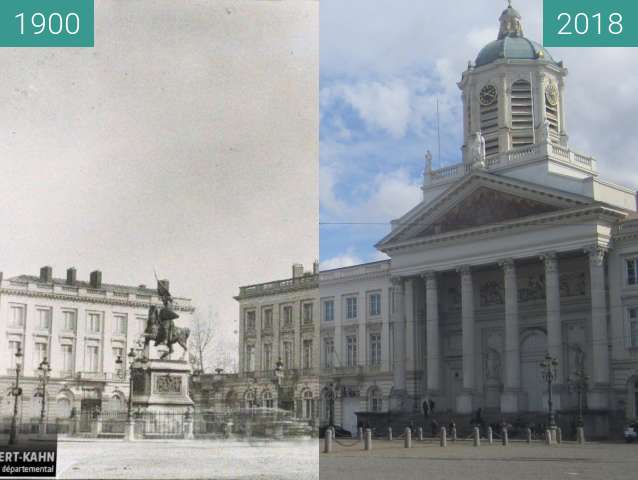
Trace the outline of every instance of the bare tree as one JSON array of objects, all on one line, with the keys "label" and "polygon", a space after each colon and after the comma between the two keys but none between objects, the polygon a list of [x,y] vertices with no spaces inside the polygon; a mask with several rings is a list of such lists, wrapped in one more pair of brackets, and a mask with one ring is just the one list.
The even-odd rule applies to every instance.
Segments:
[{"label": "bare tree", "polygon": [[189,341],[190,361],[194,369],[204,372],[206,368],[206,359],[209,348],[213,339],[213,318],[209,315],[208,319],[204,320],[200,315],[195,315],[193,319],[192,329]]}]

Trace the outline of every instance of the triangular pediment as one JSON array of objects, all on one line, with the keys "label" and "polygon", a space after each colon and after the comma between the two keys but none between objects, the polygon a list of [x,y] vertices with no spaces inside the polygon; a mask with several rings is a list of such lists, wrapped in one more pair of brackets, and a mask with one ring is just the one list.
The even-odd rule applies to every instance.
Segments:
[{"label": "triangular pediment", "polygon": [[431,202],[420,204],[395,222],[392,232],[376,245],[381,250],[389,246],[423,238],[454,233],[492,225],[506,224],[523,219],[551,215],[556,212],[583,207],[592,203],[591,199],[565,192],[558,191],[519,180],[483,172],[470,175]]}]

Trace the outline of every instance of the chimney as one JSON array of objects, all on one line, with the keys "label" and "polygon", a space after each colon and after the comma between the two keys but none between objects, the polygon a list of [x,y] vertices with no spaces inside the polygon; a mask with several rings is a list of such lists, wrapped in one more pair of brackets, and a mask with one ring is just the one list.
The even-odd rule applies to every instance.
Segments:
[{"label": "chimney", "polygon": [[52,267],[50,266],[45,266],[40,269],[40,277],[39,279],[41,283],[52,283]]},{"label": "chimney", "polygon": [[90,273],[90,286],[95,289],[97,289],[101,288],[102,284],[102,272],[98,270],[97,270]]},{"label": "chimney", "polygon": [[77,273],[76,268],[72,267],[68,269],[67,268],[66,283],[68,285],[75,285],[77,281]]},{"label": "chimney", "polygon": [[304,268],[302,264],[293,264],[292,267],[292,275],[293,279],[302,277],[304,273]]},{"label": "chimney", "polygon": [[317,275],[318,274],[319,274],[320,269],[320,265],[319,260],[315,260],[313,263],[313,274]]}]

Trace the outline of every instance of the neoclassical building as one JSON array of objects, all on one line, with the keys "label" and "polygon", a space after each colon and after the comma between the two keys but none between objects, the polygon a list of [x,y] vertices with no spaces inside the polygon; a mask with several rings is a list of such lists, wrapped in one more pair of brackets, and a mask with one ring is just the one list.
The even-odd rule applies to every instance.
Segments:
[{"label": "neoclassical building", "polygon": [[583,368],[589,377],[586,401],[589,427],[602,435],[625,417],[638,417],[638,221],[635,189],[607,182],[599,175],[595,158],[574,151],[569,141],[565,97],[567,69],[544,48],[524,36],[520,14],[510,6],[501,14],[498,38],[484,47],[462,75],[458,85],[462,94],[464,142],[460,162],[434,171],[428,154],[420,203],[392,224],[391,232],[375,246],[391,260],[320,272],[321,421],[326,424],[332,415],[335,423],[354,431],[358,413],[419,414],[424,399],[433,400],[436,411],[466,421],[479,408],[493,418],[544,415],[547,410],[547,390],[538,365],[548,353],[559,362],[554,392],[554,406],[566,418],[573,414],[578,398],[567,380]]},{"label": "neoclassical building", "polygon": [[[101,271],[91,272],[89,281],[79,280],[75,268],[68,268],[65,278],[55,278],[51,267],[42,267],[39,275],[24,275],[3,279],[0,272],[0,392],[0,419],[10,417],[13,412],[13,398],[8,393],[15,380],[15,353],[19,347],[22,353],[21,384],[24,393],[19,398],[19,413],[21,422],[37,421],[40,415],[42,398],[39,393],[38,365],[46,358],[50,365],[51,371],[47,391],[46,414],[49,422],[54,422],[56,418],[68,418],[73,407],[77,413],[126,409],[129,390],[129,377],[116,362],[119,355],[127,363],[127,354],[141,336],[145,328],[149,306],[162,304],[155,290],[142,285],[130,286],[103,283]],[[179,325],[190,325],[193,309],[189,299],[175,297]]]}]

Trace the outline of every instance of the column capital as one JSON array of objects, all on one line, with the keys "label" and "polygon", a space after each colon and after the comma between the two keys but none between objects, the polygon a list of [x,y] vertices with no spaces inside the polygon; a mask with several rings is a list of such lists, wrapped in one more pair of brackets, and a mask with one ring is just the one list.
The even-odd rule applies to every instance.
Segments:
[{"label": "column capital", "polygon": [[499,266],[506,272],[504,273],[511,273],[515,272],[516,264],[515,265],[515,260],[512,258],[508,258],[502,260],[498,262]]},{"label": "column capital", "polygon": [[400,287],[402,288],[404,284],[404,277],[398,276],[391,276],[390,280],[393,287]]},{"label": "column capital", "polygon": [[545,264],[546,272],[555,273],[558,269],[558,256],[557,252],[547,252],[540,255],[539,257]]},{"label": "column capital", "polygon": [[608,248],[598,245],[592,245],[584,248],[584,252],[588,254],[590,263],[591,266],[602,267],[604,264],[605,257],[608,251]]},{"label": "column capital", "polygon": [[458,267],[455,270],[463,276],[467,276],[471,275],[472,271],[471,270],[471,266],[469,265],[462,265]]},{"label": "column capital", "polygon": [[435,282],[437,278],[437,272],[435,271],[428,271],[421,273],[421,277],[426,283],[431,282]]}]

